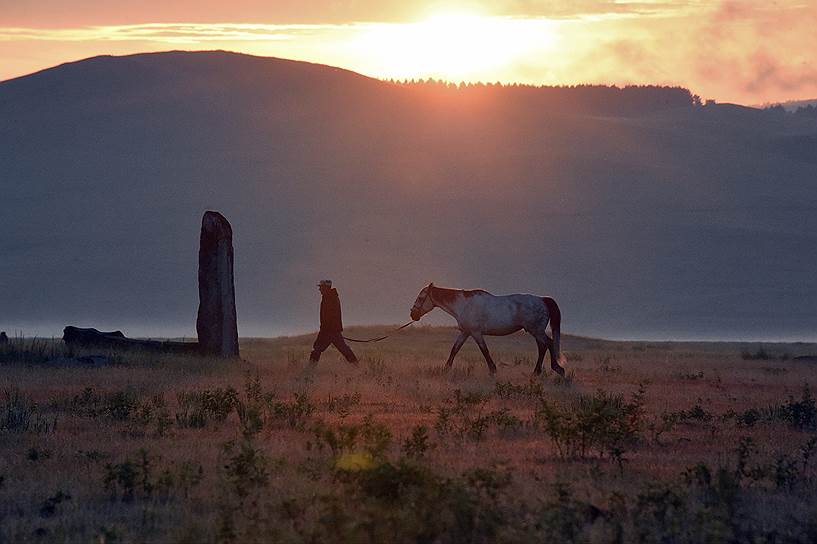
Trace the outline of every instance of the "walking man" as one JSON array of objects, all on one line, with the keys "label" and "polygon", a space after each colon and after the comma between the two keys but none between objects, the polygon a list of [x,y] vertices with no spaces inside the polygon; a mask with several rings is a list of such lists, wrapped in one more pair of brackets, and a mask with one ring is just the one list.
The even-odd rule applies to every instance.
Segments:
[{"label": "walking man", "polygon": [[350,364],[357,365],[358,359],[351,349],[346,343],[342,335],[343,328],[342,323],[341,306],[337,290],[332,287],[332,280],[322,280],[317,284],[322,297],[320,309],[320,330],[313,346],[313,350],[310,356],[310,362],[315,363],[319,361],[322,352],[326,350],[330,344],[335,346]]}]

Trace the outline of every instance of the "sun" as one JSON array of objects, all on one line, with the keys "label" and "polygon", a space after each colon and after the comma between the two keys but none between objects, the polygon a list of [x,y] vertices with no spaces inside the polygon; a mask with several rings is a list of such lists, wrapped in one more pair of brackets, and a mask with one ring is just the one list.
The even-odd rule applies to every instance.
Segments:
[{"label": "sun", "polygon": [[503,68],[523,58],[534,50],[548,45],[553,39],[553,21],[484,16],[470,13],[439,13],[419,22],[371,25],[358,39],[358,53],[368,58],[376,71],[385,77],[409,78],[430,77],[455,81],[479,78],[492,80],[491,74],[501,73]]}]

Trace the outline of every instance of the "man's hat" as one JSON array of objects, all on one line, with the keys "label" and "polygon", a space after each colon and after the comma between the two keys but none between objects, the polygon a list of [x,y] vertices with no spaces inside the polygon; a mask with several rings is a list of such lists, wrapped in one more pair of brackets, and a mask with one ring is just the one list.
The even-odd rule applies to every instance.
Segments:
[{"label": "man's hat", "polygon": [[325,280],[320,280],[320,281],[317,285],[320,287],[324,286],[330,288],[332,287],[332,281],[327,279],[323,279]]}]

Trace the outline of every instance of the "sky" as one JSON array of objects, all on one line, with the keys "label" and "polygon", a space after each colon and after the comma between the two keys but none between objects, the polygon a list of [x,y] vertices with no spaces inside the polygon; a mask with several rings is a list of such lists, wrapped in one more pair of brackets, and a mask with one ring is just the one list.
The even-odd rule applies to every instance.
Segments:
[{"label": "sky", "polygon": [[587,83],[682,85],[705,99],[753,105],[817,97],[817,0],[464,0],[407,2],[400,0],[173,0],[0,0],[0,81],[60,64],[102,54],[118,55],[151,51],[220,49],[329,64],[383,79],[431,78],[455,81],[496,81],[551,85]]}]

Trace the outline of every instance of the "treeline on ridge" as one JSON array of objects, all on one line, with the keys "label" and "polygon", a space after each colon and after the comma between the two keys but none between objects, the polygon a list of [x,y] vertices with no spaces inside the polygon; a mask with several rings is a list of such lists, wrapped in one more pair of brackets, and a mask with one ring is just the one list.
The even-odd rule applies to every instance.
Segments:
[{"label": "treeline on ridge", "polygon": [[500,97],[511,100],[515,103],[550,111],[568,109],[573,112],[600,114],[636,114],[675,109],[690,109],[703,106],[701,97],[682,87],[674,86],[642,85],[617,86],[588,84],[564,86],[539,86],[515,83],[509,84],[498,83],[462,82],[458,84],[429,78],[424,80],[387,80],[390,83],[440,97],[455,96],[462,98],[477,98]]}]

